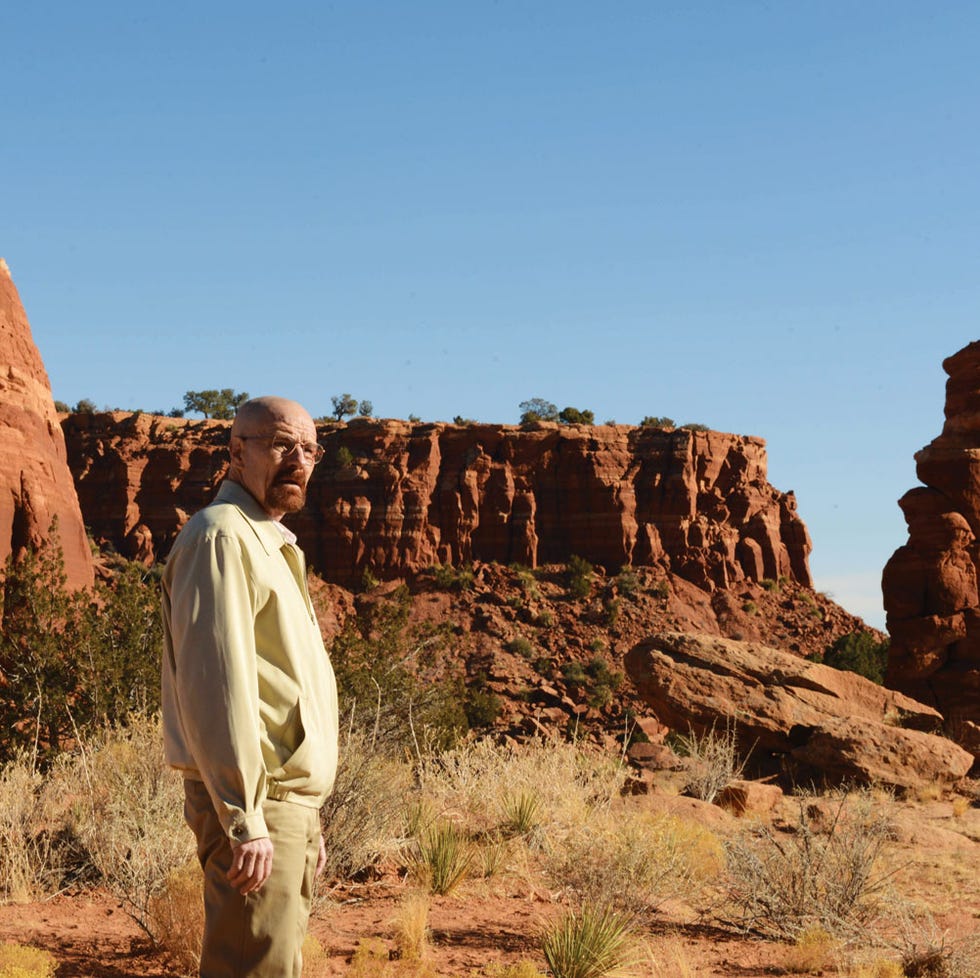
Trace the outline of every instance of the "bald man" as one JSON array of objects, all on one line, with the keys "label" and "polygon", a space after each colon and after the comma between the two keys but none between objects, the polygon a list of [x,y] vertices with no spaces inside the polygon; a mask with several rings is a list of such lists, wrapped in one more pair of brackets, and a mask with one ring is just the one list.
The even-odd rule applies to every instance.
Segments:
[{"label": "bald man", "polygon": [[214,501],[186,524],[173,546],[163,577],[164,651],[162,677],[165,752],[168,762],[185,776],[185,816],[197,839],[198,856],[204,871],[205,927],[200,973],[203,978],[299,978],[313,882],[326,860],[318,814],[331,789],[336,771],[338,716],[336,685],[307,591],[304,558],[281,518],[304,507],[308,479],[323,454],[311,416],[297,403],[278,397],[262,397],[241,405],[231,429],[229,472]]}]

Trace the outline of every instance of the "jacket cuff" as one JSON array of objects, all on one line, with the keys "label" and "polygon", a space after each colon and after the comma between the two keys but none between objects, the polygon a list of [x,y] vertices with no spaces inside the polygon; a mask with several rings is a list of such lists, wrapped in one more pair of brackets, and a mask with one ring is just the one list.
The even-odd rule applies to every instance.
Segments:
[{"label": "jacket cuff", "polygon": [[231,822],[226,829],[230,841],[233,847],[260,838],[268,838],[269,834],[263,814],[259,811],[248,815],[238,812],[233,815]]}]

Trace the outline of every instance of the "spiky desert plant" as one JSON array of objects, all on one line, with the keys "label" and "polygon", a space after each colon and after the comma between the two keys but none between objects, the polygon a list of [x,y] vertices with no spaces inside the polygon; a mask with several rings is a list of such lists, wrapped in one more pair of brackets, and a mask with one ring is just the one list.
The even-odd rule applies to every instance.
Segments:
[{"label": "spiky desert plant", "polygon": [[704,801],[713,802],[718,793],[742,775],[748,758],[741,755],[735,722],[730,720],[722,729],[714,724],[700,735],[692,729],[687,735],[678,736],[676,742],[678,753],[691,759],[691,767],[688,778],[687,793]]},{"label": "spiky desert plant", "polygon": [[542,942],[542,952],[554,978],[604,978],[608,976],[625,974],[636,960],[636,942],[629,918],[612,908],[587,905],[580,909],[569,911],[545,931]]},{"label": "spiky desert plant", "polygon": [[448,895],[467,877],[474,861],[474,848],[467,834],[452,821],[441,820],[428,827],[419,838],[409,858],[408,867],[412,875],[424,883],[434,895]]}]

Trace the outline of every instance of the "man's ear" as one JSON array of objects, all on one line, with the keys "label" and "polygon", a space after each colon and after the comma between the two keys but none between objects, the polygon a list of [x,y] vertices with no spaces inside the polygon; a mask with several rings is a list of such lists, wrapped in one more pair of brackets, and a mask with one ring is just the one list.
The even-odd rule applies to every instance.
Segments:
[{"label": "man's ear", "polygon": [[237,436],[233,435],[230,440],[229,447],[229,454],[232,468],[236,468],[241,469],[243,465],[243,456],[245,441]]}]

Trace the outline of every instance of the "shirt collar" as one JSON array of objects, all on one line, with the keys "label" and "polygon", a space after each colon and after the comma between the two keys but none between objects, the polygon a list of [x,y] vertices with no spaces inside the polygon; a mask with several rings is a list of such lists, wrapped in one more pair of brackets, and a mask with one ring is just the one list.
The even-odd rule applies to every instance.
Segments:
[{"label": "shirt collar", "polygon": [[246,518],[266,552],[270,554],[279,551],[285,542],[295,543],[297,538],[287,527],[272,518],[243,486],[229,479],[224,479],[214,499],[215,503],[226,503],[236,506]]}]

